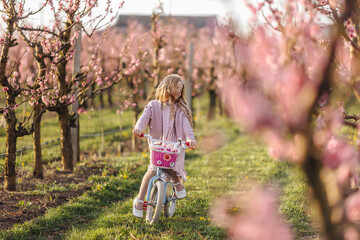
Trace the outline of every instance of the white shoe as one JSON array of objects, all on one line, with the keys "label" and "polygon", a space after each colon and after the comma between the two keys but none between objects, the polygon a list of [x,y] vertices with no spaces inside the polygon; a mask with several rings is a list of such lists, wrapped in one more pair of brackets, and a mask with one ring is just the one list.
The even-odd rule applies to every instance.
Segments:
[{"label": "white shoe", "polygon": [[136,197],[133,202],[133,214],[134,216],[139,218],[143,218],[143,209],[140,210],[135,208],[136,203],[139,202],[144,204],[144,201],[137,199],[137,197]]},{"label": "white shoe", "polygon": [[[177,199],[184,199],[186,196],[186,192],[185,188],[181,189],[183,190],[177,191],[175,187],[176,195]],[[182,183],[180,182],[177,183],[173,185],[176,186]]]}]

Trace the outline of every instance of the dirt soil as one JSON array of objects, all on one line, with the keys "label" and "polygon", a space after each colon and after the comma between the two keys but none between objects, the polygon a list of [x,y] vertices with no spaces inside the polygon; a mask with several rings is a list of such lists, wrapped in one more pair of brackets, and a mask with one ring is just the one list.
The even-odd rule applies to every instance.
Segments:
[{"label": "dirt soil", "polygon": [[[49,166],[45,166],[46,170],[44,174],[44,179],[36,179],[31,177],[23,179],[20,183],[17,183],[17,191],[12,192],[0,189],[0,228],[5,229],[10,228],[15,224],[22,223],[42,215],[49,209],[63,204],[72,198],[82,195],[86,190],[90,190],[91,185],[88,181],[88,177],[94,175],[101,175],[104,164],[93,162],[78,166],[74,172],[64,171],[49,168]],[[117,175],[116,171],[107,169],[107,175]],[[3,177],[1,177],[0,182],[3,182]],[[51,188],[59,190],[51,191]]]}]

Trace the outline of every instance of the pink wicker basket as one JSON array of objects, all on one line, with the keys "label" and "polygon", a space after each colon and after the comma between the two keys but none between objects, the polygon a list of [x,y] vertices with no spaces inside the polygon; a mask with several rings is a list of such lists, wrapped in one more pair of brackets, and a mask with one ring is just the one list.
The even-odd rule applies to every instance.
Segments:
[{"label": "pink wicker basket", "polygon": [[152,146],[150,147],[151,151],[151,156],[150,156],[152,164],[159,167],[169,169],[173,169],[175,166],[176,161],[178,156],[180,152],[181,151],[175,148],[166,147],[158,146]]},{"label": "pink wicker basket", "polygon": [[[186,142],[171,142],[163,141],[155,139],[148,135],[143,135],[150,139],[150,156],[151,162],[152,164],[161,168],[169,169],[173,169],[175,167],[176,161],[182,147],[187,148],[182,145]],[[165,143],[166,146],[155,144],[156,143]]]}]

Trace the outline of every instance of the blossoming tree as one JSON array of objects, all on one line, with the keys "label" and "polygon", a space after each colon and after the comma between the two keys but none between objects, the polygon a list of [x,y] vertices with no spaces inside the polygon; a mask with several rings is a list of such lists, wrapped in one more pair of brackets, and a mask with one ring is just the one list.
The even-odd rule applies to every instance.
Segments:
[{"label": "blossoming tree", "polygon": [[[37,95],[31,103],[36,106],[42,105],[48,110],[58,113],[60,125],[61,141],[61,157],[64,170],[73,170],[73,156],[71,136],[71,127],[73,124],[75,115],[70,111],[69,107],[78,97],[75,92],[87,87],[86,83],[77,75],[72,75],[68,65],[76,51],[75,46],[75,42],[79,35],[80,28],[90,36],[104,24],[103,21],[107,15],[113,15],[110,23],[115,16],[108,0],[104,15],[93,16],[94,11],[99,5],[99,1],[67,0],[60,0],[56,1],[48,1],[47,5],[53,13],[54,21],[52,27],[42,26],[36,28],[28,26],[22,22],[16,25],[19,32],[24,40],[30,47],[34,49],[34,55],[38,65],[38,76],[37,80],[39,85],[37,88]],[[97,64],[92,58],[88,64],[88,69]],[[96,76],[100,75],[100,71],[96,71]],[[93,25],[93,27],[88,28],[87,25]],[[100,44],[104,41],[99,41]],[[81,27],[76,29],[79,25]]]},{"label": "blossoming tree", "polygon": [[[272,157],[288,161],[301,167],[312,191],[312,200],[318,207],[324,236],[328,239],[356,239],[360,236],[358,231],[359,193],[353,187],[358,178],[357,168],[359,161],[358,151],[339,133],[344,121],[343,106],[338,107],[337,102],[340,80],[349,74],[341,67],[352,64],[343,57],[344,47],[344,22],[355,16],[353,11],[356,7],[356,1],[342,1],[336,11],[337,23],[322,30],[317,20],[318,16],[311,1],[286,1],[284,6],[278,6],[270,0],[266,0],[257,5],[247,4],[256,16],[265,16],[266,24],[256,22],[250,35],[242,38],[234,33],[230,27],[221,28],[223,39],[233,43],[233,61],[230,66],[220,69],[221,87],[224,100],[232,117],[238,120],[246,131],[260,134],[269,147],[269,153]],[[288,228],[278,221],[278,213],[269,209],[277,207],[272,203],[275,197],[260,188],[253,192],[253,201],[248,203],[250,207],[237,216],[230,216],[220,207],[214,210],[221,217],[215,220],[227,228],[231,236],[236,239],[261,239],[266,230],[273,237],[269,239],[291,239]],[[322,34],[326,30],[330,30],[328,35]],[[266,219],[259,216],[271,215]],[[252,213],[250,209],[258,209]],[[280,231],[273,231],[276,227]],[[269,221],[277,224],[273,225]]]},{"label": "blossoming tree", "polygon": [[[79,31],[74,29],[78,26],[91,36],[96,30],[111,22],[116,17],[116,12],[109,6],[112,2],[108,1],[104,14],[93,17],[93,10],[99,6],[99,1],[71,0],[61,0],[57,1],[45,0],[37,12],[25,8],[25,1],[10,0],[12,1],[1,1],[3,11],[1,16],[6,24],[4,33],[0,40],[1,48],[1,85],[6,97],[6,104],[0,110],[6,120],[7,135],[5,165],[5,190],[15,190],[16,186],[15,177],[16,141],[17,137],[34,133],[35,159],[35,169],[34,174],[38,177],[42,177],[40,137],[40,126],[41,116],[45,110],[56,111],[59,115],[61,138],[61,148],[63,168],[67,170],[73,170],[73,158],[70,134],[70,128],[74,119],[73,114],[69,109],[69,105],[82,95],[76,93],[75,88],[81,89],[87,87],[81,74],[72,76],[69,64],[76,51],[74,45]],[[20,63],[21,59],[9,60],[9,53],[11,48],[18,47],[18,52],[24,51],[22,57],[29,52],[28,48],[20,47],[15,36],[20,36],[32,51],[37,67],[35,75],[33,65],[30,69],[22,68],[23,72],[19,72],[20,67],[25,65]],[[37,14],[45,8],[49,8],[53,13],[53,23],[52,27],[42,26],[29,26],[26,21],[31,16]],[[32,114],[22,121],[17,120],[15,109],[25,101],[18,103],[17,98],[23,94],[26,100],[33,107]],[[97,64],[93,59],[89,59],[85,73],[89,72]],[[33,117],[32,125],[26,129],[25,124],[29,122],[31,117]],[[96,76],[100,75],[100,71],[95,71]],[[110,16],[111,20],[106,20],[106,16]],[[118,2],[120,8],[123,2]],[[103,39],[97,44],[101,45]],[[101,47],[97,46],[96,51]]]},{"label": "blossoming tree", "polygon": [[[20,58],[15,60],[9,60],[10,52],[11,48],[18,47],[18,43],[16,37],[16,25],[18,22],[36,14],[36,11],[24,12],[24,2],[12,0],[10,1],[1,1],[1,7],[3,10],[1,13],[1,17],[6,25],[5,29],[0,38],[0,46],[1,50],[0,61],[0,83],[5,94],[6,98],[5,106],[0,109],[0,113],[2,113],[6,121],[6,152],[4,168],[4,189],[12,191],[16,189],[16,175],[15,171],[16,153],[16,146],[17,138],[22,136],[31,134],[33,131],[33,125],[27,128],[26,126],[31,116],[27,117],[22,121],[20,121],[16,114],[15,109],[19,107],[20,103],[17,102],[18,97],[25,92],[29,92],[29,89],[25,89],[21,83],[21,79],[18,70]],[[39,114],[33,117],[38,118]],[[38,9],[41,10],[43,6]]]}]

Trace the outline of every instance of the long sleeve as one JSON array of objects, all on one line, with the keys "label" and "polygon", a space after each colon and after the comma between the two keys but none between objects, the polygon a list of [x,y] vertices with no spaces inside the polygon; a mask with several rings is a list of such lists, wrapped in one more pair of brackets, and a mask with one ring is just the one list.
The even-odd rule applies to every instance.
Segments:
[{"label": "long sleeve", "polygon": [[183,114],[183,126],[184,134],[187,139],[195,140],[193,129],[191,126],[191,125],[188,118],[187,118],[185,114]]},{"label": "long sleeve", "polygon": [[135,126],[135,129],[138,129],[142,131],[143,133],[146,129],[146,128],[149,124],[150,120],[152,116],[152,110],[151,101],[150,103],[146,105],[143,112],[137,122]]}]

